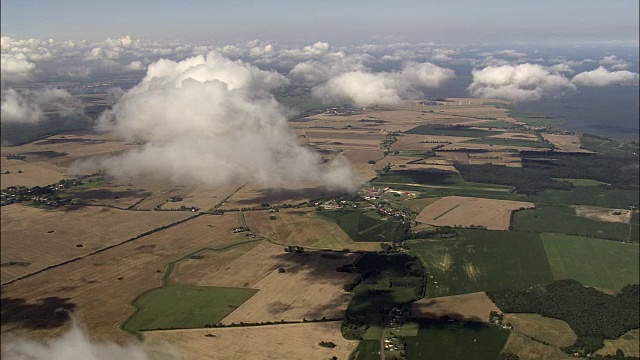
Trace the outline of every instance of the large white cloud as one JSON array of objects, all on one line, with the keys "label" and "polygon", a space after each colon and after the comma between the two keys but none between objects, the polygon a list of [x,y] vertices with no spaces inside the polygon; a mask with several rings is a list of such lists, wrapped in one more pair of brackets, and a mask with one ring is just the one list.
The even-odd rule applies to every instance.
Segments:
[{"label": "large white cloud", "polygon": [[479,70],[472,70],[473,82],[467,87],[470,94],[475,97],[504,99],[517,102],[530,101],[538,100],[544,97],[550,97],[559,95],[566,91],[575,89],[575,86],[566,78],[562,75],[550,69],[537,64],[526,63],[518,65],[489,66]]},{"label": "large white cloud", "polygon": [[83,112],[83,108],[81,102],[70,95],[66,90],[54,88],[47,88],[36,90],[24,90],[20,93],[14,89],[10,88],[2,93],[1,114],[1,118],[2,123],[10,123],[37,124],[45,118],[45,111],[55,113],[67,117],[75,117],[82,116]]},{"label": "large white cloud", "polygon": [[125,346],[110,342],[99,342],[91,340],[83,331],[75,321],[69,330],[60,336],[43,340],[37,340],[24,337],[16,337],[9,334],[3,336],[1,358],[8,360],[74,360],[78,359],[89,360],[119,360],[123,359],[136,360],[172,360],[181,358],[177,351],[167,345],[160,346],[156,349],[132,343]]},{"label": "large white cloud", "polygon": [[344,161],[338,160],[324,165],[317,154],[299,145],[289,128],[281,107],[273,97],[265,91],[287,83],[287,79],[274,71],[264,71],[240,61],[232,61],[212,51],[206,56],[197,56],[178,62],[163,59],[150,65],[144,78],[139,84],[124,94],[112,109],[100,119],[100,128],[110,130],[124,140],[142,142],[144,146],[120,156],[93,160],[75,165],[77,171],[94,171],[103,169],[117,177],[148,176],[181,183],[214,185],[253,182],[269,186],[285,186],[291,184],[312,183],[351,190],[354,186],[351,171]]},{"label": "large white cloud", "polygon": [[580,73],[574,76],[574,77],[571,81],[575,84],[586,86],[598,86],[621,85],[639,85],[639,74],[624,70],[618,71],[609,71],[601,66],[594,70]]},{"label": "large white cloud", "polygon": [[29,61],[23,53],[9,54],[2,53],[4,54],[0,54],[0,80],[3,84],[6,82],[16,82],[23,81],[29,78],[36,66],[35,64]]},{"label": "large white cloud", "polygon": [[333,77],[323,84],[312,88],[312,94],[316,97],[331,101],[349,101],[359,106],[365,106],[377,104],[382,105],[397,104],[403,99],[421,96],[421,88],[435,88],[455,76],[454,70],[440,67],[431,63],[406,62],[401,71],[393,72],[383,72],[375,73],[360,70],[343,73]]},{"label": "large white cloud", "polygon": [[601,65],[608,67],[613,70],[623,70],[628,69],[631,65],[630,63],[623,59],[621,59],[614,55],[609,55],[611,56],[605,56],[600,62]]},{"label": "large white cloud", "polygon": [[0,109],[0,121],[3,123],[12,123],[35,124],[41,121],[44,117],[44,113],[38,104],[29,101],[19,93],[13,89],[9,89],[2,93],[2,99]]}]

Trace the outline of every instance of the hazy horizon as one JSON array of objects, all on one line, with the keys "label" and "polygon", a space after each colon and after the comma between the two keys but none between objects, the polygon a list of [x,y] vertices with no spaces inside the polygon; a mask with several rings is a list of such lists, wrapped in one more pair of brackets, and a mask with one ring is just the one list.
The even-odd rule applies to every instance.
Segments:
[{"label": "hazy horizon", "polygon": [[268,2],[240,1],[236,2],[224,1],[209,2],[183,1],[176,10],[174,1],[105,2],[87,1],[81,2],[63,1],[49,2],[8,0],[2,2],[2,35],[23,38],[85,39],[93,41],[108,37],[117,37],[128,34],[134,37],[162,40],[179,40],[185,42],[232,42],[259,39],[287,43],[326,41],[338,44],[401,42],[429,42],[459,44],[502,44],[535,43],[560,44],[622,42],[638,43],[639,5],[637,1],[604,2],[591,0],[578,2],[572,1],[539,2],[491,0],[480,3],[471,1],[444,3],[432,1],[405,1],[391,4],[383,1],[313,2],[272,1]]}]

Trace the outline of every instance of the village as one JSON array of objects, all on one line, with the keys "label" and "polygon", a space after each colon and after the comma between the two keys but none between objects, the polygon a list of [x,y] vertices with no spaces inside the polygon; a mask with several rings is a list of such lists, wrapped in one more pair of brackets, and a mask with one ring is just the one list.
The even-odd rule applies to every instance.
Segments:
[{"label": "village", "polygon": [[82,185],[82,181],[78,179],[64,179],[55,184],[49,185],[43,187],[37,186],[30,188],[23,186],[12,186],[2,189],[0,206],[3,206],[15,203],[29,202],[36,204],[54,207],[58,207],[66,205],[70,203],[71,199],[60,198],[56,191],[74,186]]}]

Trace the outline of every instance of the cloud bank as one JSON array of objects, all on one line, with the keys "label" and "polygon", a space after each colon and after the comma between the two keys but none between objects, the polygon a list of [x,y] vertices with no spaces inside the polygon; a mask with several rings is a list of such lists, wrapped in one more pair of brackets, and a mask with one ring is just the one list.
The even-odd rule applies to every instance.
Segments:
[{"label": "cloud bank", "polygon": [[0,121],[3,123],[11,123],[34,124],[38,123],[44,118],[44,114],[39,105],[29,101],[19,93],[13,89],[9,89],[2,93],[2,98],[0,108]]},{"label": "cloud bank", "polygon": [[574,84],[586,86],[599,86],[622,85],[639,85],[639,74],[624,70],[618,71],[609,71],[601,66],[595,70],[583,72],[578,74],[571,80]]},{"label": "cloud bank", "polygon": [[285,77],[273,71],[265,71],[241,61],[232,61],[215,52],[211,52],[206,56],[195,56],[182,61],[161,60],[149,65],[146,76],[139,84],[122,95],[113,108],[100,118],[99,129],[114,131],[115,135],[127,141],[144,143],[141,147],[120,156],[96,159],[74,165],[75,172],[91,172],[103,170],[119,178],[146,176],[182,183],[205,185],[238,184],[253,182],[269,186],[284,186],[293,184],[312,183],[338,189],[350,190],[354,188],[352,173],[345,160],[339,158],[323,166],[320,156],[299,144],[289,128],[281,107],[268,91],[288,83]]},{"label": "cloud bank", "polygon": [[180,357],[171,349],[154,350],[148,349],[136,344],[120,345],[113,343],[104,343],[91,341],[74,320],[71,328],[59,337],[53,338],[43,341],[7,335],[3,335],[2,350],[2,358],[8,360],[74,360],[78,359],[89,360],[119,360],[123,359],[134,360],[174,360]]},{"label": "cloud bank", "polygon": [[467,89],[473,97],[505,99],[516,102],[534,101],[546,97],[558,96],[567,91],[574,90],[575,86],[565,77],[559,73],[553,70],[537,64],[526,63],[517,65],[489,66],[479,70],[472,70],[473,81]]},{"label": "cloud bank", "polygon": [[22,94],[12,88],[2,92],[2,99],[0,109],[0,122],[6,123],[37,124],[45,118],[45,110],[49,112],[54,112],[62,116],[71,117],[83,116],[82,106],[78,100],[72,98],[66,90],[53,88],[46,88],[38,90],[22,90]]},{"label": "cloud bank", "polygon": [[0,55],[0,78],[3,85],[6,82],[20,82],[28,79],[35,68],[35,64],[29,61],[25,55],[21,53],[13,54],[3,54]]},{"label": "cloud bank", "polygon": [[431,63],[406,62],[399,72],[384,72],[374,73],[362,70],[346,72],[331,78],[324,84],[312,88],[312,95],[327,101],[349,101],[359,106],[398,104],[402,99],[420,97],[422,88],[435,88],[455,76],[454,70],[440,67]]}]

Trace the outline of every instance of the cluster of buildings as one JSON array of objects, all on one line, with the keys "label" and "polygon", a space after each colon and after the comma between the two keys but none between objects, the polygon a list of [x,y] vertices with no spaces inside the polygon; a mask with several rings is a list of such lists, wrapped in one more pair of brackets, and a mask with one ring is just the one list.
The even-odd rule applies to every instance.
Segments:
[{"label": "cluster of buildings", "polygon": [[402,338],[393,335],[393,331],[399,331],[403,324],[405,316],[401,308],[393,308],[389,314],[390,318],[389,320],[388,327],[391,331],[389,336],[384,339],[384,349],[390,351],[399,351],[404,350],[404,343]]},{"label": "cluster of buildings", "polygon": [[322,208],[322,209],[331,210],[341,209],[345,207],[350,207],[357,208],[358,204],[355,202],[343,200],[339,201],[334,199],[331,199],[331,200],[323,202],[314,202],[315,206]]},{"label": "cluster of buildings", "polygon": [[37,186],[30,188],[22,186],[12,186],[2,189],[0,196],[0,206],[8,205],[14,203],[29,202],[55,207],[59,207],[67,204],[71,202],[71,199],[63,199],[58,196],[57,191],[63,189],[82,184],[82,181],[78,179],[64,179],[55,184],[49,185],[43,187]]},{"label": "cluster of buildings", "polygon": [[331,107],[326,109],[323,113],[324,114],[334,116],[345,116],[356,115],[361,113],[360,111],[349,107]]},{"label": "cluster of buildings", "polygon": [[403,195],[411,197],[415,197],[416,193],[415,192],[400,190],[396,190],[389,187],[382,188],[378,188],[372,187],[372,188],[364,190],[364,200],[368,201],[377,199],[385,193],[396,194],[401,196]]}]

